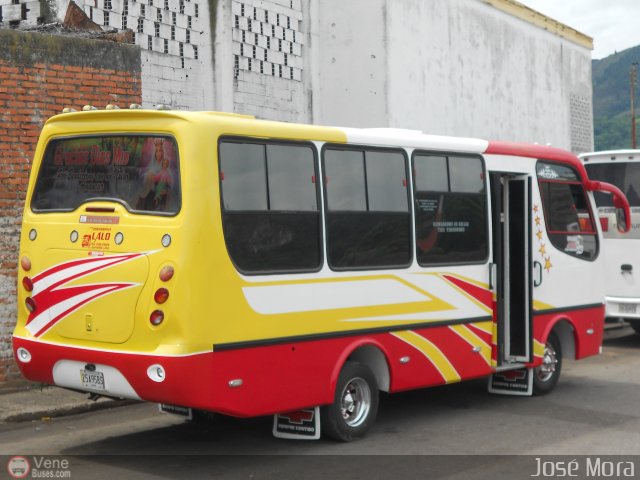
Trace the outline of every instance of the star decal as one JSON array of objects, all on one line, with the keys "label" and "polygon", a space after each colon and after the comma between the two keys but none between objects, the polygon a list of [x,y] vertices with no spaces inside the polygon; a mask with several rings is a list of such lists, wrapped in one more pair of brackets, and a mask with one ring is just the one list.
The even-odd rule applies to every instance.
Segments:
[{"label": "star decal", "polygon": [[533,209],[534,213],[536,213],[540,210],[539,209],[538,205],[534,205]]},{"label": "star decal", "polygon": [[541,245],[539,249],[539,252],[543,258],[546,254],[546,247],[544,243],[541,243]]},{"label": "star decal", "polygon": [[540,220],[541,220],[539,216],[536,216],[535,219],[535,223],[538,227],[540,224]]},{"label": "star decal", "polygon": [[544,269],[548,271],[546,272],[549,272],[553,265],[552,264],[550,260],[550,257],[546,257],[545,260],[545,262]]},{"label": "star decal", "polygon": [[540,230],[538,230],[536,234],[537,237],[540,242],[542,239],[543,232]]}]

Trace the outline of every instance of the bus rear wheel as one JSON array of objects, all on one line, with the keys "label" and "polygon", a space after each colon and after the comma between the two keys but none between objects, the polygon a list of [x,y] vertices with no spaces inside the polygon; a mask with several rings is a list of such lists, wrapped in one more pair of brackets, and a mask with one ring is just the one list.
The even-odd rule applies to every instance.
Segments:
[{"label": "bus rear wheel", "polygon": [[378,409],[379,399],[377,383],[371,370],[365,365],[355,362],[346,362],[339,376],[333,403],[321,408],[321,423],[322,431],[326,436],[339,441],[348,442],[363,436],[368,431],[375,421]]},{"label": "bus rear wheel", "polygon": [[560,376],[562,364],[562,351],[560,342],[556,334],[551,332],[544,347],[543,363],[534,369],[533,374],[533,395],[543,395],[552,391],[556,385]]}]

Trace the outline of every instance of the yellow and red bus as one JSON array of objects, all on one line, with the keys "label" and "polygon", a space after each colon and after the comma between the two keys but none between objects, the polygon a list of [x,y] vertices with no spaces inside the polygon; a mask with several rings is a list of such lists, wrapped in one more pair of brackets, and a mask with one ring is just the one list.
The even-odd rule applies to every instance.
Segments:
[{"label": "yellow and red bus", "polygon": [[241,417],[276,415],[275,435],[325,435],[344,441],[362,436],[376,420],[379,390],[390,393],[491,376],[490,390],[523,395],[548,393],[558,381],[563,358],[579,359],[599,353],[603,333],[604,293],[600,227],[594,216],[593,190],[607,191],[628,219],[629,207],[623,194],[614,186],[589,180],[580,161],[571,153],[551,147],[428,135],[408,130],[335,128],[272,122],[227,113],[106,109],[64,113],[47,120],[37,145],[25,204],[19,257],[18,318],[12,342],[16,360],[27,379],[100,395],[130,398]]}]

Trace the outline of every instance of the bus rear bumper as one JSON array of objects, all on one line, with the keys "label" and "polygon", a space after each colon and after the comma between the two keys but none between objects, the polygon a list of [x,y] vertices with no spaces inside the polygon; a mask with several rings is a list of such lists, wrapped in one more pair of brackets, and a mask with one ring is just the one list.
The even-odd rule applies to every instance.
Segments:
[{"label": "bus rear bumper", "polygon": [[606,318],[612,318],[635,319],[640,320],[640,298],[636,297],[614,297],[606,296]]},{"label": "bus rear bumper", "polygon": [[[205,410],[225,411],[223,404],[229,404],[216,380],[213,351],[173,356],[140,354],[132,352],[104,351],[56,344],[14,336],[13,341],[14,356],[23,375],[29,380],[112,397],[136,399],[153,402],[187,406]],[[246,417],[249,412],[231,410],[221,412]]]},{"label": "bus rear bumper", "polygon": [[333,395],[331,383],[332,363],[323,364],[324,371],[316,371],[320,379],[294,396],[282,384],[308,385],[308,372],[301,368],[297,375],[277,366],[284,363],[285,353],[291,355],[291,347],[287,346],[218,352],[211,351],[179,355],[153,355],[145,353],[101,350],[52,343],[30,338],[13,336],[13,350],[16,361],[23,375],[29,380],[119,398],[129,398],[152,402],[186,407],[240,417],[267,415],[330,403]]}]

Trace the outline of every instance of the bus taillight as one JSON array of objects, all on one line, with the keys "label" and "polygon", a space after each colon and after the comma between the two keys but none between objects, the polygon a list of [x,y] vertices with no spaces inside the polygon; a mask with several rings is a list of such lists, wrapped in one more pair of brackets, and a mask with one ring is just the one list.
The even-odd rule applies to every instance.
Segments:
[{"label": "bus taillight", "polygon": [[168,265],[162,268],[159,275],[160,280],[164,282],[167,282],[173,277],[174,273],[174,269],[172,266]]},{"label": "bus taillight", "polygon": [[159,325],[163,322],[164,318],[164,313],[160,310],[156,310],[151,313],[150,318],[150,323],[155,326]]},{"label": "bus taillight", "polygon": [[22,280],[22,284],[25,290],[29,292],[31,292],[33,289],[33,283],[31,279],[27,276],[24,276]]},{"label": "bus taillight", "polygon": [[607,217],[599,217],[601,226],[603,232],[608,232],[609,230],[609,221]]},{"label": "bus taillight", "polygon": [[154,295],[154,299],[156,303],[161,304],[165,303],[167,300],[169,296],[169,291],[165,288],[159,288],[155,293]]},{"label": "bus taillight", "polygon": [[25,301],[26,306],[27,310],[31,313],[35,312],[37,308],[36,302],[31,297],[27,297]]}]

